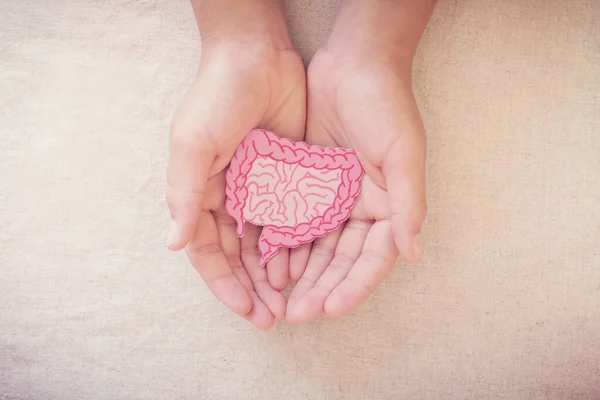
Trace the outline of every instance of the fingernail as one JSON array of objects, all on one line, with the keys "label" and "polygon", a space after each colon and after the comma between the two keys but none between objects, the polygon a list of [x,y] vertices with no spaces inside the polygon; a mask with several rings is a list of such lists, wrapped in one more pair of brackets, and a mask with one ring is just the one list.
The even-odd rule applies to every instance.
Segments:
[{"label": "fingernail", "polygon": [[167,236],[166,245],[170,249],[173,245],[175,241],[176,235],[176,227],[174,223],[172,223]]},{"label": "fingernail", "polygon": [[413,253],[415,257],[418,261],[420,261],[422,256],[422,247],[421,245],[419,236],[415,236],[413,243]]}]

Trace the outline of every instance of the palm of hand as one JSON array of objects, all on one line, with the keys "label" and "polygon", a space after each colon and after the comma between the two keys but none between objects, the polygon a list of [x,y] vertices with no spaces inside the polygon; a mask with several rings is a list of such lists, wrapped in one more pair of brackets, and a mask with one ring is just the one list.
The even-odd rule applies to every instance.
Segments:
[{"label": "palm of hand", "polygon": [[[311,144],[350,147],[356,151],[366,171],[361,191],[349,220],[337,230],[309,245],[292,250],[290,262],[290,274],[293,280],[299,280],[288,302],[287,319],[292,322],[305,322],[323,313],[332,316],[339,316],[358,306],[389,273],[398,255],[398,243],[405,259],[416,262],[413,244],[408,242],[407,237],[419,230],[424,214],[424,188],[419,187],[424,179],[424,132],[410,89],[393,71],[380,68],[336,64],[333,55],[326,50],[322,50],[313,58],[308,73],[308,115],[306,141]],[[400,179],[401,184],[394,187],[390,183]]]},{"label": "palm of hand", "polygon": [[225,211],[225,170],[237,146],[248,132],[257,127],[270,129],[294,140],[301,140],[304,135],[305,111],[305,73],[301,60],[295,53],[285,52],[266,58],[249,54],[245,63],[239,51],[232,56],[216,57],[202,63],[196,80],[178,109],[173,120],[167,198],[176,227],[175,236],[171,238],[169,247],[176,250],[184,247],[192,264],[200,274],[216,297],[236,313],[243,316],[259,328],[266,329],[272,325],[275,317],[284,317],[286,301],[280,291],[287,284],[289,251],[283,251],[271,260],[266,269],[258,267],[259,255],[257,246],[260,228],[248,225],[242,238],[236,237],[234,221]]}]

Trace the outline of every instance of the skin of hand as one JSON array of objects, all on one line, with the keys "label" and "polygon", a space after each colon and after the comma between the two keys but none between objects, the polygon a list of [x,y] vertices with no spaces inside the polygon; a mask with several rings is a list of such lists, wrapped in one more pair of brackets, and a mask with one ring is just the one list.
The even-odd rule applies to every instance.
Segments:
[{"label": "skin of hand", "polygon": [[426,1],[346,0],[341,6],[332,35],[326,46],[317,52],[308,68],[308,115],[306,141],[311,144],[348,147],[355,150],[366,172],[356,204],[348,221],[336,230],[310,244],[292,250],[290,261],[290,277],[298,282],[289,298],[286,319],[293,323],[307,322],[322,314],[336,318],[356,308],[389,273],[399,255],[409,263],[417,263],[421,257],[421,247],[418,238],[426,213],[425,179],[426,171],[426,139],[424,127],[413,94],[411,84],[411,66],[413,56],[434,5]]},{"label": "skin of hand", "polygon": [[225,171],[237,146],[252,129],[257,127],[271,130],[296,141],[304,138],[306,115],[306,81],[303,63],[290,41],[285,21],[283,7],[279,0],[197,0],[192,2],[202,37],[202,57],[195,80],[176,111],[172,122],[167,183],[167,200],[173,221],[167,240],[168,248],[175,251],[185,249],[191,263],[217,298],[234,312],[244,317],[260,329],[269,329],[276,319],[285,316],[286,300],[280,291],[287,285],[289,266],[289,251],[281,251],[262,269],[258,263],[260,255],[257,246],[260,228],[248,224],[243,238],[236,237],[234,220],[225,212]]}]

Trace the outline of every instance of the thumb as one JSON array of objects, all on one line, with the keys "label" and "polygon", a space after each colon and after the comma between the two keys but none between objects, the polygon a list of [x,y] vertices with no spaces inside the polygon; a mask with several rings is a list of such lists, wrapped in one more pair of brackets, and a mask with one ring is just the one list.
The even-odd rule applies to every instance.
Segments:
[{"label": "thumb", "polygon": [[426,139],[423,131],[417,133],[408,131],[394,142],[387,153],[382,166],[382,170],[385,180],[389,198],[394,241],[402,259],[409,263],[414,264],[420,262],[422,250],[419,238],[419,234],[426,215],[426,186],[425,182],[426,168]]},{"label": "thumb", "polygon": [[208,96],[213,92],[204,83],[203,79],[196,79],[176,111],[171,125],[166,196],[171,215],[172,221],[167,240],[167,247],[172,250],[181,250],[187,245],[196,230],[197,222],[200,218],[201,211],[211,167],[217,155],[217,147],[211,134],[211,129],[215,129],[211,115],[214,115],[213,104]]},{"label": "thumb", "polygon": [[[173,250],[180,250],[186,246],[195,232],[205,198],[207,180],[225,168],[233,151],[243,138],[259,121],[268,99],[256,72],[238,72],[229,59],[214,58],[209,62],[201,63],[201,69],[190,90],[182,101],[174,117],[171,129],[170,150],[167,179],[167,198],[173,222],[167,241],[168,247]],[[209,188],[208,193],[213,195],[213,190]]]},{"label": "thumb", "polygon": [[188,243],[194,234],[200,215],[210,168],[216,154],[214,146],[207,140],[208,136],[181,128],[174,124],[172,129],[170,145],[170,153],[167,174],[167,187],[166,196],[171,215],[172,222],[167,241],[168,248],[172,250],[182,250]]},{"label": "thumb", "polygon": [[[248,118],[247,113],[240,112],[240,107],[251,109],[244,101],[237,100],[239,91],[243,89],[243,83],[227,72],[228,65],[218,61],[201,64],[201,70],[175,113],[171,127],[169,160],[167,174],[167,191],[166,195],[172,218],[172,224],[167,240],[167,247],[172,250],[181,250],[188,244],[196,230],[206,192],[207,180],[226,166],[226,160],[219,156],[230,144],[234,149],[239,132],[243,132]],[[232,113],[239,118],[231,118]]]}]

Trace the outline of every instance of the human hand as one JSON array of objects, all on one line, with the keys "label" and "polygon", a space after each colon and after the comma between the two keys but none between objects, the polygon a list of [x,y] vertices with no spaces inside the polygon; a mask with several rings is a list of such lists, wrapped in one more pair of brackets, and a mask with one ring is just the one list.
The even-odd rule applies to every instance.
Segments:
[{"label": "human hand", "polygon": [[[242,238],[236,237],[234,220],[225,212],[225,171],[237,146],[252,129],[258,127],[272,130],[294,140],[300,140],[304,137],[305,119],[305,71],[301,59],[291,44],[283,18],[283,9],[278,10],[271,0],[254,0],[234,9],[222,10],[228,6],[221,0],[205,1],[195,7],[200,26],[208,26],[214,30],[202,31],[203,39],[202,58],[196,78],[174,115],[171,131],[167,197],[173,223],[167,242],[171,250],[185,249],[192,264],[217,298],[233,311],[242,316],[261,329],[268,329],[276,319],[284,316],[286,305],[285,297],[279,292],[287,285],[289,251],[283,250],[267,264],[266,269],[259,267],[260,254],[257,247],[260,227],[248,225]],[[246,6],[246,15],[228,26],[226,18],[235,17],[234,12]],[[221,22],[212,28],[211,21],[201,21],[206,16],[221,13],[226,17],[217,18]],[[262,7],[272,7],[267,11],[252,16]],[[253,24],[242,28],[241,24]]]},{"label": "human hand", "polygon": [[[366,172],[362,182],[362,188],[349,220],[337,230],[310,244],[291,250],[290,277],[298,282],[288,301],[287,320],[295,323],[306,322],[323,313],[333,317],[340,316],[358,306],[389,273],[399,254],[408,263],[417,263],[421,257],[421,247],[418,237],[426,212],[425,185],[426,140],[424,128],[412,93],[411,80],[412,53],[399,52],[381,47],[370,50],[357,46],[358,42],[347,37],[343,41],[334,35],[346,35],[334,30],[333,39],[313,57],[308,70],[308,115],[306,141],[310,144],[347,147],[355,150]],[[350,28],[356,29],[357,24],[349,24]]]}]

